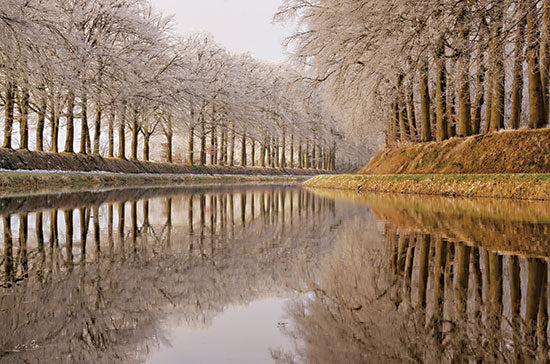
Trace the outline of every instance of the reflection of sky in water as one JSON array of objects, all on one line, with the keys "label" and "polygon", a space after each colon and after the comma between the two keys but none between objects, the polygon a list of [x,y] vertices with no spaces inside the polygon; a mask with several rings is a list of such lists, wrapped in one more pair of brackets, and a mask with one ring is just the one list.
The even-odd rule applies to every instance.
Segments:
[{"label": "reflection of sky in water", "polygon": [[290,349],[290,340],[282,334],[277,325],[283,320],[285,300],[271,299],[256,301],[246,306],[235,306],[227,308],[223,313],[216,317],[208,327],[196,328],[186,326],[170,328],[167,333],[171,346],[163,345],[159,351],[154,351],[146,363],[151,364],[210,364],[225,363],[252,364],[273,362],[270,353],[270,349],[284,348]]}]

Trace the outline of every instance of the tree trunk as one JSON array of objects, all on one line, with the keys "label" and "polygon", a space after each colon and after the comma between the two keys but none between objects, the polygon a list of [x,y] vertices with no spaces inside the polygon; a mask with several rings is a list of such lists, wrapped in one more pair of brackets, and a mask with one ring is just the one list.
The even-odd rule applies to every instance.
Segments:
[{"label": "tree trunk", "polygon": [[291,169],[294,168],[294,135],[292,132],[291,136],[290,147],[290,167]]},{"label": "tree trunk", "polygon": [[51,115],[50,113],[51,121],[51,152],[53,152],[57,153],[58,152],[58,148],[59,126],[59,117],[58,110],[56,110],[57,105],[55,105],[55,102],[52,102],[51,109]]},{"label": "tree trunk", "polygon": [[276,164],[275,160],[276,158],[275,143],[275,139],[272,135],[271,139],[270,148],[269,160],[269,164],[271,168],[275,168]]},{"label": "tree trunk", "polygon": [[216,163],[216,137],[216,129],[214,125],[212,125],[210,135],[210,165],[215,165]]},{"label": "tree trunk", "polygon": [[432,140],[431,130],[430,109],[430,103],[428,75],[428,65],[426,62],[421,66],[420,73],[420,87],[421,109],[421,140],[424,142],[428,142]]},{"label": "tree trunk", "polygon": [[229,164],[230,166],[234,166],[234,161],[235,141],[235,126],[233,122],[231,125],[231,136],[230,141],[229,160]]},{"label": "tree trunk", "polygon": [[306,169],[310,169],[311,166],[310,161],[310,152],[309,141],[306,141],[306,144],[304,154],[305,152],[304,157],[305,159],[304,164]]},{"label": "tree trunk", "polygon": [[37,126],[36,133],[36,150],[39,151],[43,151],[44,147],[44,133],[45,121],[47,109],[47,105],[45,97],[43,97],[41,103],[38,114]]},{"label": "tree trunk", "polygon": [[200,122],[201,126],[201,130],[200,149],[200,165],[202,166],[206,164],[206,126],[203,113],[202,111],[200,116],[201,120]]},{"label": "tree trunk", "polygon": [[266,166],[266,145],[268,141],[267,136],[268,135],[264,135],[264,139],[261,145],[260,154],[260,163],[261,167],[265,168]]},{"label": "tree trunk", "polygon": [[74,153],[74,104],[75,98],[73,93],[70,91],[67,100],[67,112],[66,139],[64,151],[70,153]]},{"label": "tree trunk", "polygon": [[138,110],[134,108],[132,116],[132,127],[131,132],[132,130],[131,149],[131,155],[130,159],[137,160],[138,140],[139,133],[138,122]]},{"label": "tree trunk", "polygon": [[301,139],[298,144],[298,167],[299,169],[303,169],[303,151]]},{"label": "tree trunk", "polygon": [[[479,42],[478,46],[477,55],[477,65],[476,88],[476,92],[472,109],[472,131],[474,135],[480,134],[481,128],[481,117],[484,100],[485,78],[486,69],[485,62],[485,50],[482,42]],[[486,37],[487,32],[486,28],[488,27],[483,19],[481,25],[482,29],[481,31],[482,37]]]},{"label": "tree trunk", "polygon": [[101,128],[102,112],[101,107],[100,105],[96,105],[95,115],[94,132],[93,150],[93,154],[98,155],[100,154],[100,142]]},{"label": "tree trunk", "polygon": [[410,134],[409,123],[407,115],[407,111],[404,92],[403,87],[403,81],[404,77],[401,73],[398,77],[397,91],[398,93],[398,106],[399,124],[401,132],[401,136],[400,141],[406,141],[410,140]]},{"label": "tree trunk", "polygon": [[5,103],[4,107],[5,111],[4,130],[4,140],[2,148],[6,148],[11,149],[12,147],[11,140],[13,127],[14,113],[14,95],[13,84],[9,78],[6,82],[5,99]]},{"label": "tree trunk", "polygon": [[389,124],[388,125],[388,139],[387,144],[392,145],[398,141],[399,137],[399,110],[398,103],[397,99],[393,102],[391,104],[390,116],[388,120]]},{"label": "tree trunk", "polygon": [[274,163],[277,168],[280,168],[281,157],[280,156],[280,152],[279,137],[275,138],[274,149]]},{"label": "tree trunk", "polygon": [[495,18],[493,20],[492,39],[491,62],[494,66],[493,75],[493,92],[491,109],[491,120],[489,128],[489,132],[497,131],[504,128],[505,89],[504,52],[504,48],[503,44],[500,40],[503,24],[502,20],[503,14],[502,5],[497,5],[496,14]]},{"label": "tree trunk", "polygon": [[416,120],[416,115],[414,103],[414,94],[412,90],[411,89],[408,95],[408,100],[407,104],[408,108],[408,112],[409,128],[411,136],[411,140],[416,141],[418,140],[418,138]]},{"label": "tree trunk", "polygon": [[19,148],[23,150],[28,150],[29,142],[29,128],[28,124],[29,114],[29,94],[27,90],[22,90],[21,103],[20,138],[20,144]]},{"label": "tree trunk", "polygon": [[246,154],[246,132],[243,132],[242,138],[241,141],[241,166],[243,166],[243,167],[247,165]]},{"label": "tree trunk", "polygon": [[228,149],[229,139],[229,132],[227,126],[227,124],[224,124],[223,139],[223,146],[222,148],[223,158],[222,160],[224,165],[227,165],[228,163],[228,153],[229,147]]},{"label": "tree trunk", "polygon": [[190,125],[189,129],[188,146],[188,164],[193,165],[194,165],[194,126]]},{"label": "tree trunk", "polygon": [[114,109],[111,109],[111,112],[108,124],[108,156],[113,158],[114,154],[114,131],[115,113]]},{"label": "tree trunk", "polygon": [[454,72],[456,68],[456,62],[451,58],[449,67],[448,67],[451,71],[447,73],[447,95],[446,99],[447,105],[447,112],[448,134],[449,138],[456,137],[456,125],[457,121],[456,114],[456,78],[451,76],[453,73],[456,77],[456,72]]},{"label": "tree trunk", "polygon": [[251,166],[255,167],[255,150],[256,148],[255,143],[256,143],[254,139],[251,139],[251,147],[250,162]]},{"label": "tree trunk", "polygon": [[469,73],[470,61],[470,53],[468,49],[469,30],[465,19],[467,12],[467,4],[462,4],[458,14],[459,32],[458,37],[461,48],[457,64],[458,92],[458,136],[464,137],[471,135],[471,110]]},{"label": "tree trunk", "polygon": [[447,113],[446,90],[447,83],[445,61],[445,40],[442,38],[439,45],[436,56],[436,129],[436,137],[437,141],[442,141],[448,139],[448,124]]},{"label": "tree trunk", "polygon": [[317,164],[317,159],[316,146],[314,142],[313,141],[311,145],[312,155],[312,159],[311,168],[314,169],[316,168]]},{"label": "tree trunk", "polygon": [[534,129],[544,127],[546,120],[544,106],[544,95],[542,87],[539,59],[539,26],[537,18],[536,0],[528,0],[528,9],[530,9],[527,16],[527,35],[528,33],[527,48],[528,78],[529,84],[529,128]]},{"label": "tree trunk", "polygon": [[336,142],[334,142],[333,147],[331,153],[332,153],[331,164],[332,168],[330,169],[333,171],[337,171],[337,167],[336,163],[337,161],[336,150],[337,152],[336,146],[337,148]]},{"label": "tree trunk", "polygon": [[548,124],[549,112],[549,99],[550,95],[549,91],[550,67],[550,0],[545,0],[542,9],[542,26],[540,58],[541,66],[541,84],[543,95],[545,112],[544,113],[545,120],[543,125]]},{"label": "tree trunk", "polygon": [[88,134],[89,128],[88,130],[87,111],[87,94],[83,93],[81,101],[81,105],[82,111],[81,118],[80,149],[79,153],[86,154],[87,150],[86,146],[87,138],[89,138]]},{"label": "tree trunk", "polygon": [[226,138],[225,140],[226,129],[224,125],[221,125],[219,135],[219,153],[217,157],[217,164],[220,165],[225,165],[225,157],[224,152],[225,144]]},{"label": "tree trunk", "polygon": [[166,133],[167,142],[166,151],[166,162],[171,163],[173,163],[173,135],[170,131],[170,133]]},{"label": "tree trunk", "polygon": [[147,133],[144,133],[143,150],[143,158],[145,161],[149,161],[150,155],[150,147],[149,145],[150,141],[150,137],[151,135]]},{"label": "tree trunk", "polygon": [[521,123],[523,95],[523,79],[524,69],[523,64],[525,60],[524,54],[525,36],[525,28],[526,22],[524,18],[518,23],[515,44],[515,55],[513,75],[512,96],[512,100],[510,120],[510,129],[518,129]]},{"label": "tree trunk", "polygon": [[286,166],[286,131],[284,127],[283,126],[282,133],[282,139],[281,156],[280,167],[284,169]]},{"label": "tree trunk", "polygon": [[125,135],[126,113],[126,104],[124,101],[123,104],[120,119],[119,127],[118,146],[118,158],[126,159],[125,154]]},{"label": "tree trunk", "polygon": [[492,115],[491,117],[493,98],[493,80],[494,82],[493,74],[493,70],[494,66],[490,63],[487,72],[487,83],[486,90],[487,96],[486,111],[484,127],[484,134],[488,133],[491,121]]}]

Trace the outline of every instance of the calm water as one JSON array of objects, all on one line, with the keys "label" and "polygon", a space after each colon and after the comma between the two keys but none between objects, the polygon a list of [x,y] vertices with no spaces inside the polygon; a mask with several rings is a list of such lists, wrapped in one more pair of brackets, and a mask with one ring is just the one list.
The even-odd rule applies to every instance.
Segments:
[{"label": "calm water", "polygon": [[62,193],[0,199],[1,272],[0,277],[0,362],[179,363],[308,363],[421,362],[520,362],[548,360],[548,257],[550,253],[550,208],[548,203],[457,199],[315,191],[286,186],[222,187],[108,190],[91,193]]}]

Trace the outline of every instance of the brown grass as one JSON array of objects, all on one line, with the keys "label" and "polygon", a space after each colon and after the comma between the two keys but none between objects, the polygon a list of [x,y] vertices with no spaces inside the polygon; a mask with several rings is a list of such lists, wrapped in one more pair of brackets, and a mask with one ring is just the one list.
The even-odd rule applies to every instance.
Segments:
[{"label": "brown grass", "polygon": [[371,160],[358,174],[416,174],[439,173],[550,173],[550,129],[507,131],[463,138],[453,138],[447,141],[405,145],[380,151]]},{"label": "brown grass", "polygon": [[381,192],[409,194],[438,195],[456,197],[483,197],[536,200],[550,200],[550,174],[488,174],[480,175],[474,174],[470,175],[454,174],[430,174],[426,175],[348,175],[318,176],[304,182],[304,186],[313,187],[346,190],[351,190],[359,192]]}]

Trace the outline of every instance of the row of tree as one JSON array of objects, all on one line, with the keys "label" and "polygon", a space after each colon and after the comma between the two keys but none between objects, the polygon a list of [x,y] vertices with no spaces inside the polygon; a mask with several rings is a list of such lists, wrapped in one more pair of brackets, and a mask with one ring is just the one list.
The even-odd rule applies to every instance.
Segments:
[{"label": "row of tree", "polygon": [[[318,92],[309,88],[297,71],[287,66],[259,61],[248,55],[232,54],[219,46],[206,34],[194,34],[184,37],[176,36],[171,30],[172,20],[155,11],[147,0],[79,0],[30,1],[6,0],[0,10],[0,82],[3,89],[0,100],[3,110],[3,148],[33,149],[41,151],[93,154],[112,157],[149,160],[163,158],[168,162],[187,162],[192,164],[257,165],[266,166],[334,169],[336,161],[336,143],[343,138],[334,118],[324,107]],[[352,156],[358,149],[344,144],[341,155]]]},{"label": "row of tree", "polygon": [[354,124],[366,124],[371,131],[385,131],[377,134],[378,142],[392,144],[397,141],[419,141],[444,140],[454,136],[466,136],[522,127],[537,128],[546,127],[549,118],[550,50],[550,0],[432,0],[425,1],[333,0],[286,0],[276,16],[281,19],[293,18],[298,21],[299,31],[288,40],[296,59],[311,66],[312,79],[338,107],[347,113],[348,129],[353,129]]}]

